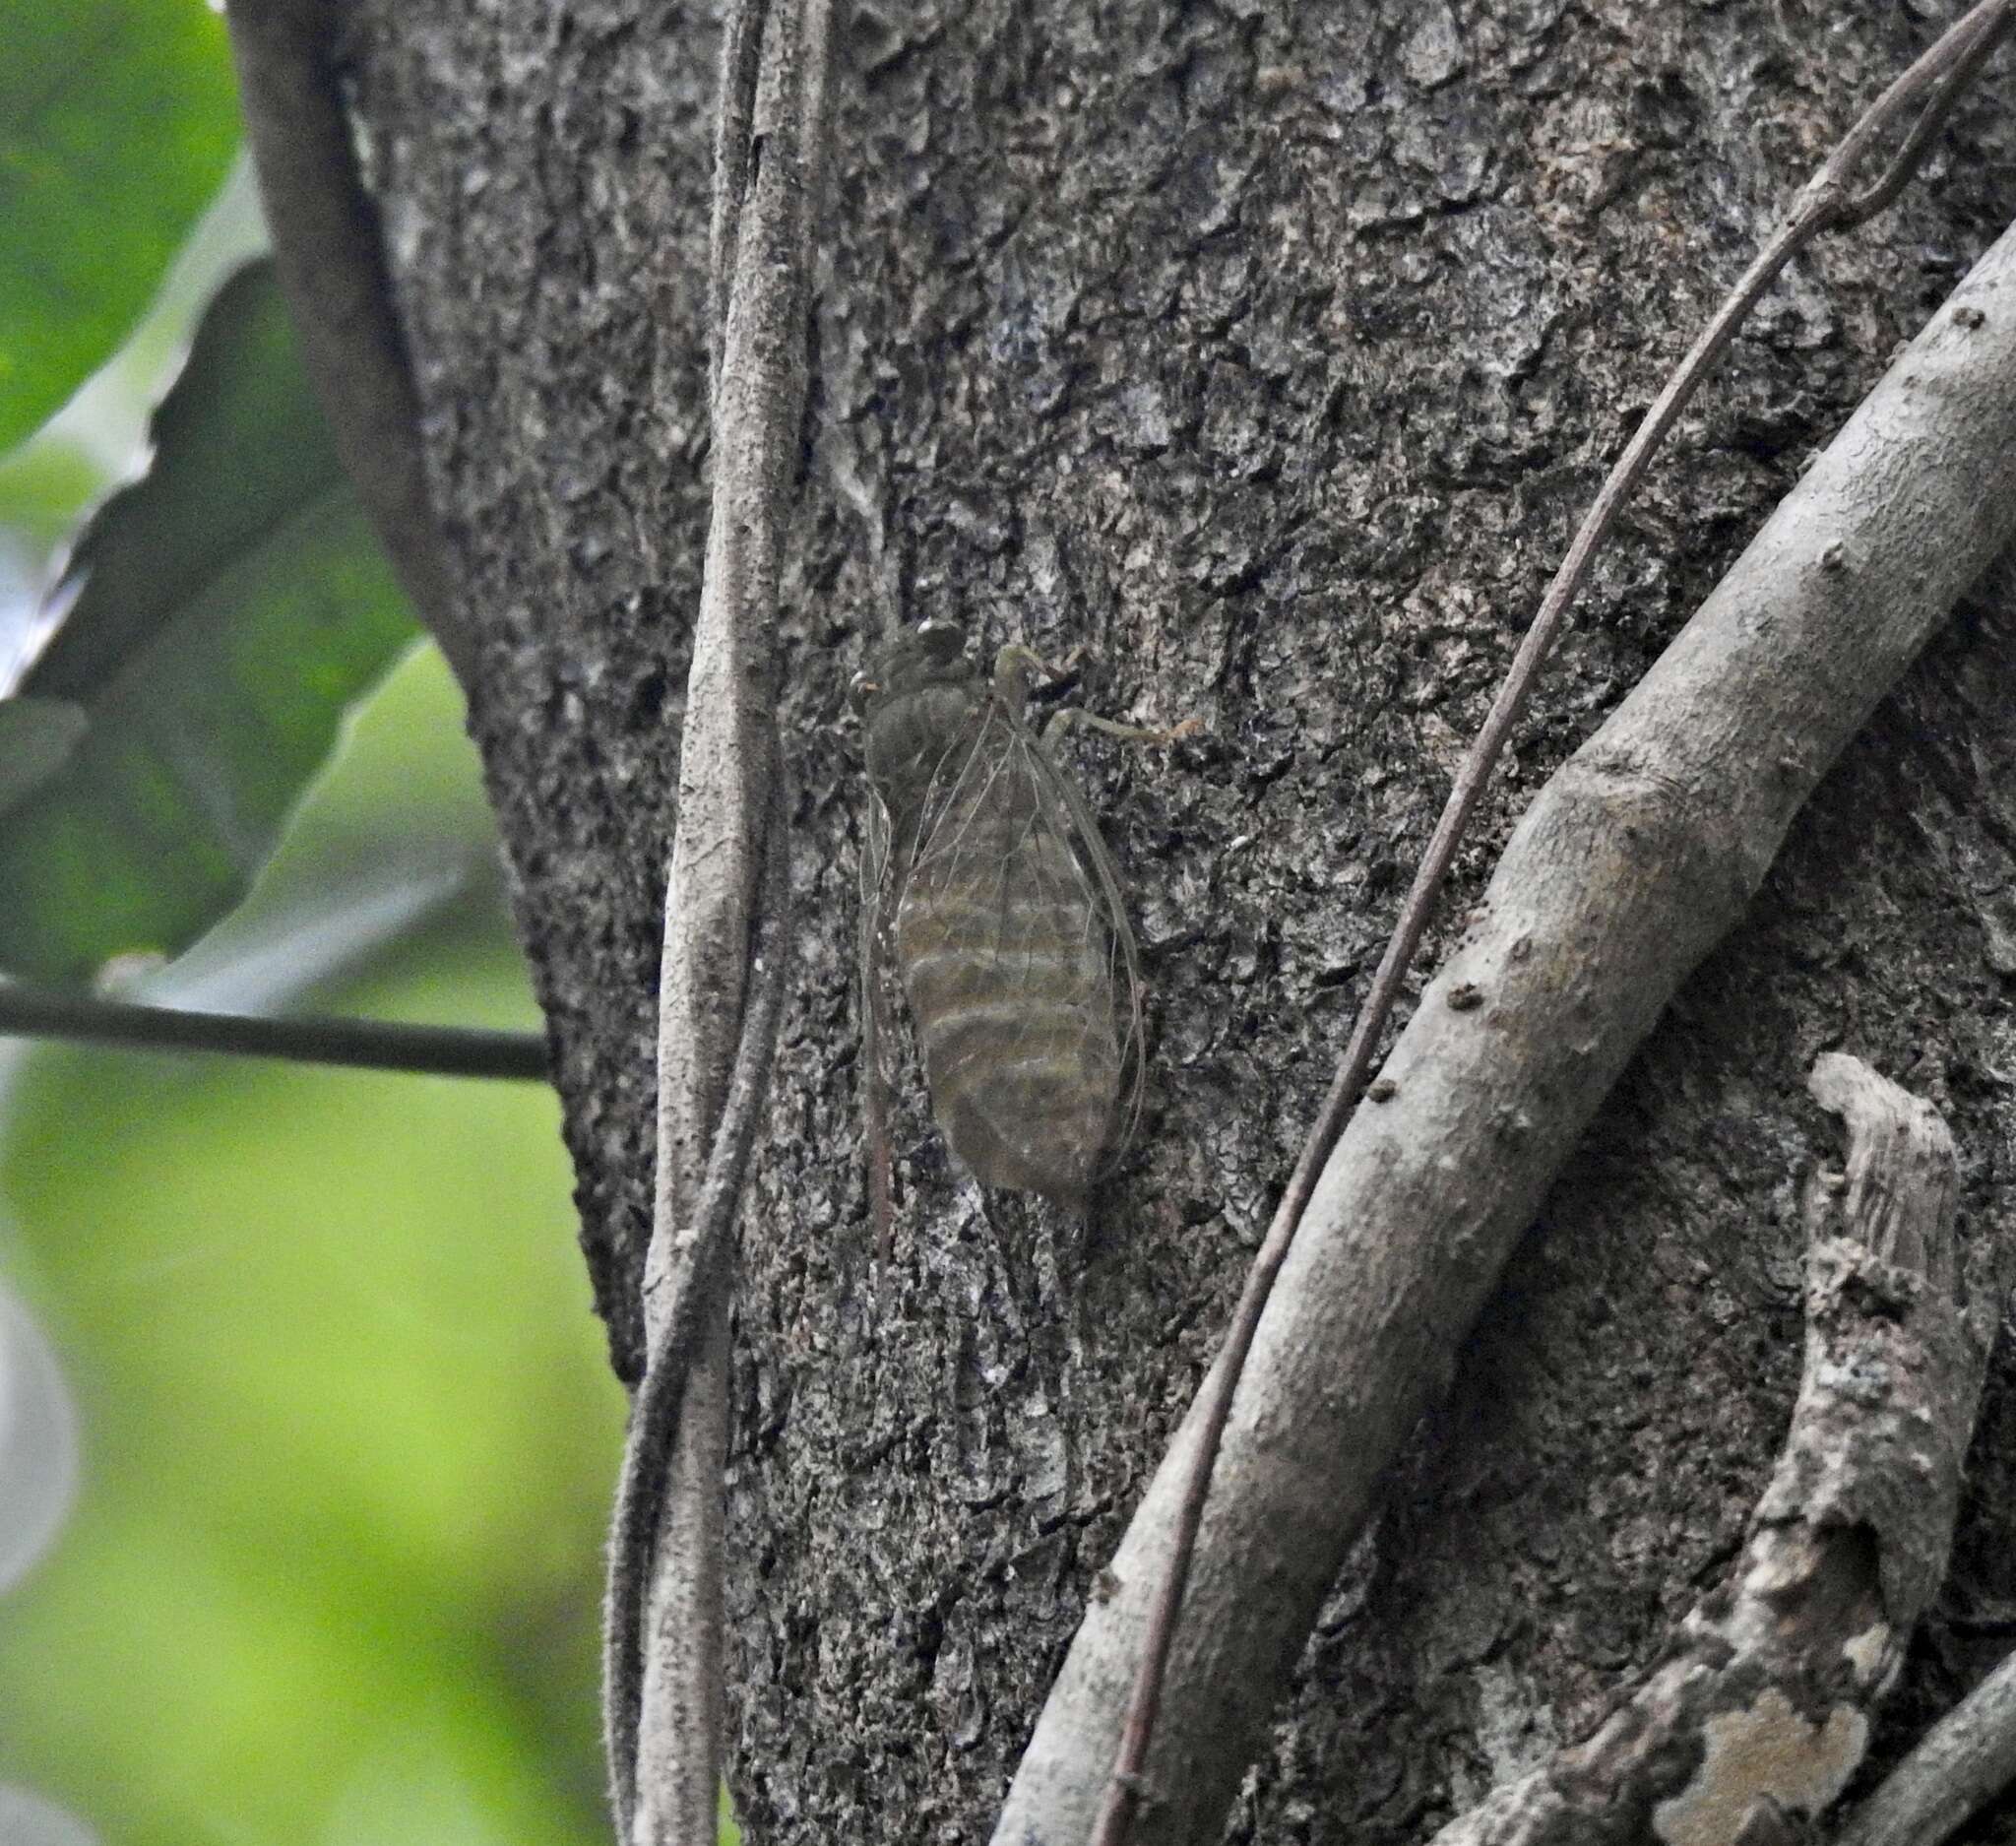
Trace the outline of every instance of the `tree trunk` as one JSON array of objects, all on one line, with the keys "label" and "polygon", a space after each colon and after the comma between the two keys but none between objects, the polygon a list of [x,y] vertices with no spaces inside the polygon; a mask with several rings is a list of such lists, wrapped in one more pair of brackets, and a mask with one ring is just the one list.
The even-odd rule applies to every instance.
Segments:
[{"label": "tree trunk", "polygon": [[[801,503],[783,607],[797,962],[736,1287],[727,1539],[731,1786],[758,1840],[981,1840],[1099,1571],[1204,1369],[1317,1101],[1457,756],[1606,460],[1795,187],[1949,9],[1410,0],[1348,7],[881,6],[843,8]],[[1236,1839],[1413,1842],[1552,1743],[1581,1734],[1738,1542],[1788,1416],[1802,1345],[1794,1173],[1836,1145],[1802,1086],[1816,1051],[1847,1049],[1938,1104],[1963,1152],[1963,1239],[1986,1240],[2016,1204],[2006,1145],[2016,917],[2016,594],[1969,605],[1824,784],[1743,927],[1691,981],[1561,1178],[1328,1604],[1231,1824]],[[651,1192],[655,996],[687,644],[704,543],[706,196],[717,21],[633,0],[377,3],[355,23],[353,97],[420,384],[433,480],[469,587],[478,659],[471,700],[556,1056],[589,1262],[619,1372],[635,1379]],[[861,1163],[854,866],[866,796],[844,688],[895,622],[932,616],[1081,663],[1076,703],[1206,731],[1163,756],[1090,740],[1069,749],[1124,876],[1151,988],[1149,1106],[1133,1152],[1082,1222],[1025,1195],[980,1191],[950,1163],[911,1078],[893,1120],[899,1206],[891,1274],[874,1277]],[[1560,653],[1466,857],[1429,955],[1448,945],[1522,803],[1649,663],[1907,338],[2016,209],[2016,90],[2006,58],[1899,209],[1795,267],[1657,471]],[[2007,1356],[1992,1373],[1946,1605],[1893,1710],[1900,1742],[1986,1664],[1957,1618],[2016,1609],[2016,1403]]]}]

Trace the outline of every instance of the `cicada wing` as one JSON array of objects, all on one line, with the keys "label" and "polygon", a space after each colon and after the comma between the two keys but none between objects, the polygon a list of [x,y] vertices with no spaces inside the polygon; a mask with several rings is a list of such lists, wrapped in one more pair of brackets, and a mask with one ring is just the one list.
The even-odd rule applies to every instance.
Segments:
[{"label": "cicada wing", "polygon": [[888,1117],[888,1081],[882,1059],[884,997],[880,967],[884,941],[883,897],[891,855],[889,815],[879,796],[870,791],[861,850],[858,924],[858,960],[862,1045],[861,1095],[869,1213],[879,1259],[886,1265],[893,1243],[893,1201]]},{"label": "cicada wing", "polygon": [[[1083,797],[1022,719],[999,700],[987,700],[967,747],[946,755],[927,798],[903,888],[897,925],[910,975],[914,954],[941,961],[949,930],[959,941],[958,992],[947,991],[953,977],[938,972],[925,1013],[938,1024],[940,1046],[959,1033],[955,1018],[981,1025],[973,1039],[1001,1075],[961,1084],[970,1093],[990,1097],[1000,1123],[1027,1122],[1029,1173],[1048,1167],[1056,1186],[1026,1178],[1040,1189],[1074,1189],[1108,1167],[1131,1135],[1140,1106],[1140,985],[1135,947],[1121,906],[1117,876]],[[1069,1154],[1070,1132],[1039,1125],[1058,1104],[1054,1086],[1038,1118],[1019,1114],[1016,1071],[1054,1071],[1064,1047],[1085,1106],[1099,1098],[1096,1126],[1105,1137],[1105,1155],[1088,1170],[1091,1149]]]},{"label": "cicada wing", "polygon": [[1035,774],[1044,781],[1068,830],[1068,843],[1091,882],[1094,916],[1104,934],[1112,1027],[1119,1052],[1120,1084],[1109,1144],[1101,1171],[1109,1174],[1124,1157],[1138,1128],[1145,1095],[1145,1002],[1138,948],[1128,918],[1118,871],[1093,812],[1074,779],[1036,737],[1027,739]]}]

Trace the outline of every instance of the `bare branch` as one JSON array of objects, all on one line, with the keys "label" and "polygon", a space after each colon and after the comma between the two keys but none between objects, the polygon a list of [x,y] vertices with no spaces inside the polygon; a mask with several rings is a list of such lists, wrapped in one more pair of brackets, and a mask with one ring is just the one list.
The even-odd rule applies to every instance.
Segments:
[{"label": "bare branch", "polygon": [[[1755,304],[1793,256],[1829,228],[1863,219],[1894,197],[1928,147],[1931,132],[1983,59],[2016,20],[2016,0],[1982,0],[1866,111],[1800,194],[1791,213],[1711,320],[1614,464],[1551,583],[1457,777],[1365,997],[1340,1064],[1234,1310],[1223,1356],[1200,1395],[1205,1410],[1166,1570],[1148,1627],[1111,1774],[1093,1835],[1094,1846],[1123,1846],[1136,1806],[1196,1535],[1224,1429],[1256,1329],[1321,1173],[1364,1089],[1376,1049],[1467,826],[1558,632],[1623,504],[1646,471],[1657,448]],[[1851,201],[1846,186],[1879,135],[1922,102],[1925,112],[1887,174],[1861,197]]]},{"label": "bare branch", "polygon": [[[1557,1167],[1680,982],[1737,920],[1826,767],[2016,526],[2016,231],[2001,239],[1895,365],[1639,687],[1547,786],[1513,837],[1468,938],[1429,987],[1383,1068],[1378,1104],[1354,1115],[1324,1170],[1254,1342],[1198,1537],[1194,1573],[1172,1651],[1168,1700],[1142,1788],[1157,1840],[1211,1840],[1308,1623],[1370,1506],[1375,1479],[1447,1377],[1454,1354]],[[1191,1409],[1114,1559],[1117,1592],[1089,1612],[1008,1797],[996,1840],[1090,1838],[1121,1729],[1123,1707],[1231,1350],[1228,1345]]]},{"label": "bare branch", "polygon": [[740,224],[752,159],[756,103],[770,0],[735,0],[724,17],[713,148],[714,164],[710,223],[708,324],[711,398],[719,399],[733,286],[740,251]]},{"label": "bare branch", "polygon": [[406,593],[465,687],[472,681],[474,648],[429,493],[422,458],[418,403],[401,331],[394,317],[378,217],[358,175],[331,54],[337,11],[331,0],[233,0],[226,17],[244,112],[280,281],[299,338],[303,362],[330,423],[338,454]]},{"label": "bare branch", "polygon": [[[1840,198],[1833,223],[1839,226],[1860,224],[1887,208],[1899,196],[1987,55],[2016,26],[2016,7],[2003,0],[1984,1],[1964,16],[1877,100],[1825,163],[1809,189]],[[1845,197],[1845,189],[1876,141],[1907,110],[1923,100],[1923,109],[1889,167],[1859,195]]]},{"label": "bare branch", "polygon": [[2016,1655],[2010,1655],[1929,1732],[1838,1835],[1837,1846],[1937,1846],[2016,1779]]},{"label": "bare branch", "polygon": [[[733,1226],[767,1086],[789,958],[788,827],[779,777],[766,841],[766,887],[758,914],[758,939],[752,954],[752,987],[722,1120],[691,1227],[689,1267],[657,1334],[631,1412],[609,1543],[609,1575],[604,1608],[604,1704],[613,1785],[618,1791],[639,1786],[639,1731],[646,1676],[647,1605],[663,1508],[666,1459],[675,1451],[714,1304],[725,1298]],[[627,1835],[631,1818],[618,1799],[619,1829]],[[712,1813],[713,1782],[697,1792]]]},{"label": "bare branch", "polygon": [[1792,1836],[1772,1829],[1784,1814],[1817,1814],[1835,1801],[1863,1757],[1873,1710],[1893,1683],[1915,1624],[1943,1576],[1988,1345],[1985,1324],[1970,1323],[1955,1298],[1956,1161],[1951,1135],[1935,1112],[1849,1055],[1820,1057],[1807,1086],[1822,1107],[1844,1117],[1850,1138],[1849,1175],[1821,1175],[1808,1193],[1807,1336],[1802,1384],[1787,1440],[1740,1556],[1720,1585],[1693,1608],[1658,1666],[1592,1738],[1555,1755],[1440,1831],[1435,1846],[1556,1846],[1600,1836],[1657,1838],[1672,1846],[1715,1846]]},{"label": "bare branch", "polygon": [[[734,1110],[750,1091],[729,1073],[761,1008],[750,991],[751,940],[764,904],[784,905],[782,813],[764,827],[777,796],[775,640],[778,584],[805,393],[805,342],[825,117],[828,0],[733,6],[724,35],[713,221],[714,494],[681,749],[678,819],[668,880],[660,999],[659,1127],[654,1221],[644,1282],[648,1367],[632,1416],[611,1563],[606,1720],[619,1837],[626,1846],[705,1846],[714,1839],[722,1712],[722,1471],[725,1444],[728,1266],[724,1247],[733,1217],[741,1164],[720,1169]],[[774,868],[767,899],[757,894],[757,866],[767,851]],[[782,943],[789,924],[780,914],[768,923]]]},{"label": "bare branch", "polygon": [[413,1025],[362,1019],[266,1017],[193,1011],[132,1003],[79,994],[41,992],[10,982],[0,983],[0,1033],[148,1050],[199,1051],[411,1073],[541,1081],[548,1077],[546,1045],[540,1035]]}]

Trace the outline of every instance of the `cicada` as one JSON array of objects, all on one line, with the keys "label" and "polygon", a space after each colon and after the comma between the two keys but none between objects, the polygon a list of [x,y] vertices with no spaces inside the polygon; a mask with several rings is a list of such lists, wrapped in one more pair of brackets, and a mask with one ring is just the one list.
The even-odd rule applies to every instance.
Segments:
[{"label": "cicada", "polygon": [[1027,720],[1028,672],[1041,663],[1025,647],[1004,648],[989,679],[968,658],[962,629],[932,620],[900,639],[852,687],[872,796],[862,857],[862,983],[874,1213],[887,1237],[887,1149],[877,1148],[880,1069],[875,1049],[880,961],[892,959],[908,998],[935,1119],[955,1152],[979,1181],[1076,1201],[1125,1149],[1138,1117],[1142,1084],[1142,981],[1113,863],[1082,796],[1049,751],[1057,732],[1074,720],[1130,737],[1164,737],[1068,711],[1056,714],[1039,739]]}]

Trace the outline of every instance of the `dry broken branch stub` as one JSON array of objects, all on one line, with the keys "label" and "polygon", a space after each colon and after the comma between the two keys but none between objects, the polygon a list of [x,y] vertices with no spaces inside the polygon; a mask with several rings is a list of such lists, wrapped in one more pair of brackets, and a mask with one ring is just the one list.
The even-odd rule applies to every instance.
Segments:
[{"label": "dry broken branch stub", "polygon": [[1805,1364],[1791,1431],[1740,1556],[1724,1582],[1691,1610],[1663,1660],[1595,1735],[1499,1791],[1437,1834],[1436,1846],[1563,1846],[1595,1840],[1658,1839],[1668,1846],[1717,1846],[1794,1836],[1773,1829],[1779,1814],[1816,1815],[1837,1798],[1863,1756],[1873,1708],[1890,1687],[1914,1625],[1941,1582],[1959,1502],[1961,1471],[1984,1369],[1987,1334],[1955,1300],[1956,1161],[1951,1136],[1935,1112],[1852,1057],[1831,1053],[1817,1060],[1808,1089],[1849,1130],[1848,1174],[1820,1176],[1809,1188]]},{"label": "dry broken branch stub", "polygon": [[[1377,1476],[1443,1383],[1455,1352],[1558,1165],[1680,982],[1738,919],[1821,774],[2016,527],[2016,232],[1991,248],[1809,472],[1639,688],[1543,792],[1510,843],[1469,937],[1430,987],[1384,1067],[1392,1098],[1355,1115],[1326,1168],[1258,1335],[1227,1434],[1173,1653],[1140,1838],[1212,1840],[1298,1642],[1371,1504]],[[1090,1610],[1016,1777],[995,1839],[1089,1837],[1198,1430],[1194,1404],[1114,1559],[1115,1594]],[[1459,1011],[1451,996],[1470,987],[1481,1002]]]}]

